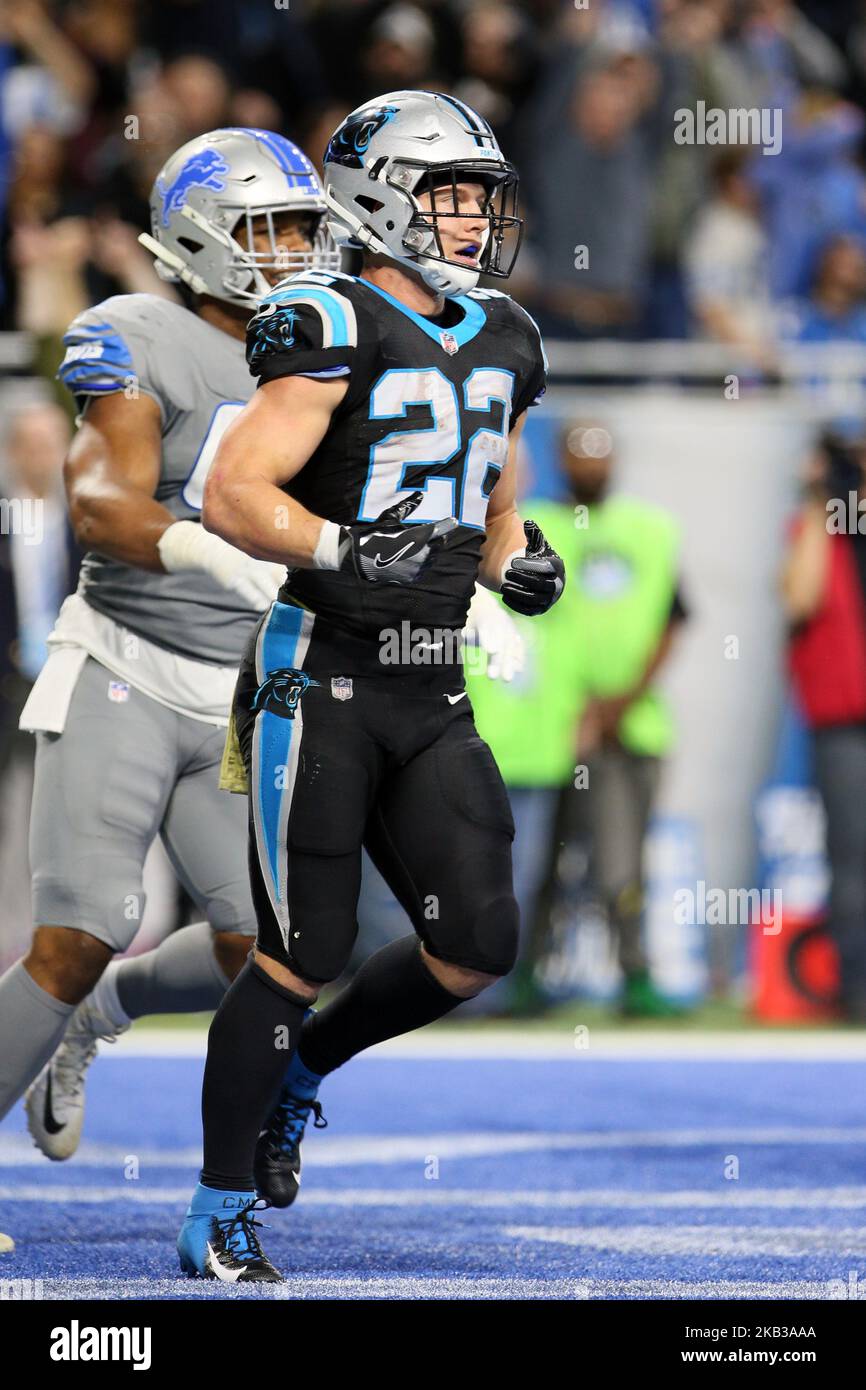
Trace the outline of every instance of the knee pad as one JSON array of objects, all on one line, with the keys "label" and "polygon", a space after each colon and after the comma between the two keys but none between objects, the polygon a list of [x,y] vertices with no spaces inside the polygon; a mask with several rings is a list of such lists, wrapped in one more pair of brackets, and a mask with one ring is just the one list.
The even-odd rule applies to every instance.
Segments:
[{"label": "knee pad", "polygon": [[450,962],[464,968],[498,976],[508,975],[516,963],[519,937],[519,909],[515,898],[511,894],[488,900],[475,908],[469,916],[457,950],[450,953],[447,958]]}]

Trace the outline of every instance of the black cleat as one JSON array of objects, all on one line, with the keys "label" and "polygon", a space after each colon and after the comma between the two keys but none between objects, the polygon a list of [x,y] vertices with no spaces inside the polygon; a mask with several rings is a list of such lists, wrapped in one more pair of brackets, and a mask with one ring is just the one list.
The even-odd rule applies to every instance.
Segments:
[{"label": "black cleat", "polygon": [[311,1111],[314,1115],[314,1128],[327,1128],[320,1103],[316,1099],[296,1096],[284,1085],[278,1101],[258,1139],[255,1152],[253,1173],[257,1191],[272,1207],[283,1208],[290,1206],[298,1195],[301,1177],[301,1142]]},{"label": "black cleat", "polygon": [[260,1204],[253,1195],[247,1201],[244,1194],[224,1193],[205,1188],[198,1184],[178,1238],[177,1247],[182,1271],[189,1277],[215,1279],[228,1283],[253,1282],[284,1282],[283,1277],[267,1258],[262,1250],[256,1231],[263,1223],[256,1221],[252,1214],[256,1210],[263,1210],[268,1203]]}]

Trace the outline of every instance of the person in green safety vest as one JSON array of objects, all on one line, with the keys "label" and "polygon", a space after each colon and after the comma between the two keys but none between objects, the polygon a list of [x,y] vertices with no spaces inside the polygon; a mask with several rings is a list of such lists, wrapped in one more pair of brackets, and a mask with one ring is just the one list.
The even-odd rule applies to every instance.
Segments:
[{"label": "person in green safety vest", "polygon": [[673,716],[654,682],[686,613],[678,581],[678,536],[675,521],[660,508],[635,497],[609,492],[613,460],[611,435],[600,425],[579,421],[568,424],[561,434],[561,466],[572,499],[567,503],[533,501],[530,510],[565,563],[569,580],[561,600],[546,616],[520,627],[527,647],[524,668],[509,685],[481,680],[479,671],[470,672],[468,684],[479,730],[492,748],[511,795],[515,818],[515,888],[523,917],[521,963],[510,981],[509,1004],[515,1012],[532,1012],[539,1000],[532,972],[548,934],[559,855],[582,832],[591,832],[594,885],[607,911],[623,978],[621,1009],[630,1016],[660,1016],[676,1012],[652,984],[641,939],[643,907],[643,848],[662,764],[674,740]]}]

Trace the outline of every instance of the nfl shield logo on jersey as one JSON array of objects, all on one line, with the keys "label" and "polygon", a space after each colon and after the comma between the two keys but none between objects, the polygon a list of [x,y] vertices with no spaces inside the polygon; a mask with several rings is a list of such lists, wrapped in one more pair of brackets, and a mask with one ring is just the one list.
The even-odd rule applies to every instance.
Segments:
[{"label": "nfl shield logo on jersey", "polygon": [[458,351],[458,344],[455,338],[450,332],[444,331],[440,331],[440,338],[441,344],[445,351],[452,355]]},{"label": "nfl shield logo on jersey", "polygon": [[353,695],[353,683],[352,678],[347,678],[342,677],[332,677],[331,684],[331,692],[334,699],[345,701],[351,699]]},{"label": "nfl shield logo on jersey", "polygon": [[130,688],[127,682],[111,680],[108,687],[108,697],[111,702],[125,702],[129,700]]}]

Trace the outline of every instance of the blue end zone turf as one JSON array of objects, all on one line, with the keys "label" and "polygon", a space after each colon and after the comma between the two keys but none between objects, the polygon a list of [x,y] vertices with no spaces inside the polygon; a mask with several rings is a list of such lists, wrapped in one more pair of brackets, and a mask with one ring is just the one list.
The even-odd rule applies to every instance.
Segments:
[{"label": "blue end zone turf", "polygon": [[302,1194],[290,1211],[265,1213],[264,1248],[290,1282],[268,1291],[181,1279],[174,1254],[175,1235],[198,1172],[201,1059],[112,1055],[98,1060],[89,1077],[85,1144],[74,1160],[52,1165],[31,1146],[19,1109],[0,1128],[0,1228],[15,1237],[18,1250],[0,1260],[0,1278],[35,1278],[48,1298],[471,1297],[679,1298],[833,1297],[854,1272],[866,1297],[866,1127],[863,1122],[861,1062],[840,1060],[594,1059],[587,1055],[515,1061],[490,1057],[361,1057],[326,1081],[320,1093],[330,1128],[307,1136]]}]

